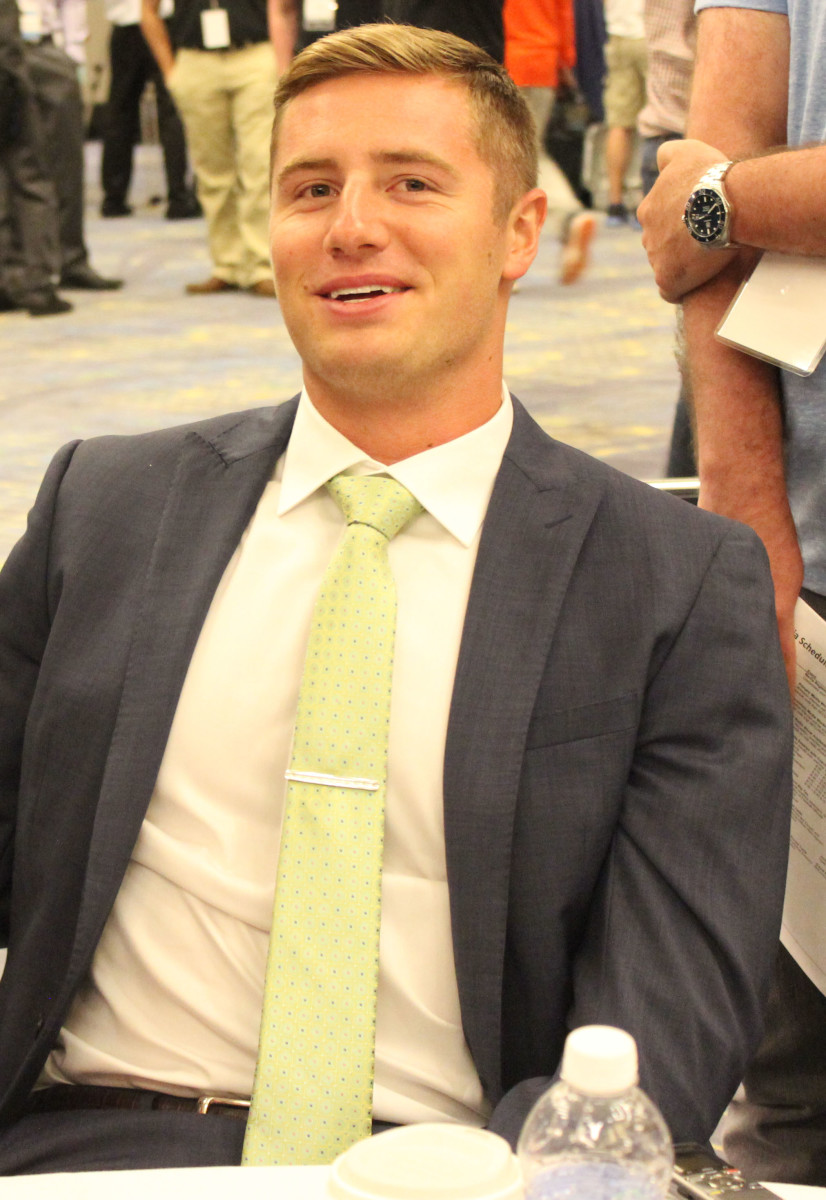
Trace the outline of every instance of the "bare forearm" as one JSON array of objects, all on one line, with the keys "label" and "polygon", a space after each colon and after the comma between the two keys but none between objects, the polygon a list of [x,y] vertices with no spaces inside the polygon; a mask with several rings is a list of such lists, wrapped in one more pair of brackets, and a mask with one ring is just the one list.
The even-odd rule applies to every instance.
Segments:
[{"label": "bare forearm", "polygon": [[686,374],[694,423],[702,506],[749,524],[759,534],[769,554],[782,644],[791,687],[794,681],[793,610],[802,583],[803,567],[786,489],[782,410],[777,369],[764,362],[739,352],[716,339],[713,332],[739,284],[740,272],[736,264],[707,285],[685,297],[683,312],[687,357]]},{"label": "bare forearm", "polygon": [[826,145],[779,153],[736,163],[728,173],[725,186],[733,208],[731,239],[741,244],[784,253],[817,256],[826,255],[826,189],[823,185],[826,178]]},{"label": "bare forearm", "polygon": [[788,84],[788,20],[781,15],[744,9],[722,8],[705,10],[699,15],[697,57],[686,135],[721,148],[729,158],[746,158],[785,143]]},{"label": "bare forearm", "polygon": [[[746,457],[753,464],[755,489],[760,490],[763,481],[773,480],[775,485],[782,484],[782,423],[777,370],[769,364],[731,348],[714,337],[715,327],[739,285],[739,271],[731,270],[723,273],[705,287],[686,297],[683,306],[683,325],[686,349],[685,372],[697,424],[698,460],[706,485],[720,495],[728,485],[732,462]],[[737,485],[740,506],[750,507],[749,491]]]},{"label": "bare forearm", "polygon": [[298,13],[296,4],[291,0],[268,0],[267,8],[269,35],[274,48],[279,76],[287,69],[293,54],[298,32]]},{"label": "bare forearm", "polygon": [[157,63],[164,78],[168,76],[174,64],[174,53],[166,26],[159,13],[159,0],[143,0],[142,4],[140,25],[145,39]]}]

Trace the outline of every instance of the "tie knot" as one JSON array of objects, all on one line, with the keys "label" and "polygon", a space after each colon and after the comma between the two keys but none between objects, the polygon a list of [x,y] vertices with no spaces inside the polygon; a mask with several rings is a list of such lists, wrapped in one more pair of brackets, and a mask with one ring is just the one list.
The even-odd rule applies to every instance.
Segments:
[{"label": "tie knot", "polygon": [[404,486],[393,479],[382,476],[356,476],[338,475],[327,482],[326,487],[340,507],[348,525],[363,524],[374,528],[390,541],[413,517],[424,510],[422,506]]}]

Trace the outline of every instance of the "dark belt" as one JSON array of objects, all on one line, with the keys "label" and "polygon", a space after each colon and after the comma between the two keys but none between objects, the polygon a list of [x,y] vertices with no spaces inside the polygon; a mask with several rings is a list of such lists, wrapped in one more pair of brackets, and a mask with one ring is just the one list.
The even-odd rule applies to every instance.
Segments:
[{"label": "dark belt", "polygon": [[205,1095],[197,1097],[182,1097],[143,1089],[100,1086],[56,1084],[36,1091],[28,1098],[24,1111],[28,1114],[84,1109],[109,1109],[158,1110],[192,1112],[200,1115],[233,1117],[247,1120],[250,1101],[221,1096]]}]

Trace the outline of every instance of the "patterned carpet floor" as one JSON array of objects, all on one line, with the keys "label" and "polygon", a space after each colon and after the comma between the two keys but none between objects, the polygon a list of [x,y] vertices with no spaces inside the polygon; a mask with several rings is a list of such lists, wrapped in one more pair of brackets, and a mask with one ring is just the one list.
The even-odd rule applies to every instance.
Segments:
[{"label": "patterned carpet floor", "polygon": [[[0,561],[20,534],[40,479],[53,451],[67,440],[101,434],[134,432],[288,398],[300,387],[300,369],[276,302],[241,293],[202,297],[184,296],[184,284],[210,274],[203,221],[166,222],[163,205],[150,202],[164,190],[157,146],[140,147],[132,198],[134,215],[108,221],[99,218],[99,145],[87,146],[87,238],[93,264],[100,272],[125,278],[122,292],[69,294],[76,310],[63,316],[33,319],[24,313],[0,314]],[[539,258],[511,302],[504,368],[508,382],[548,432],[644,479],[662,475],[677,389],[677,372],[673,357],[674,310],[659,298],[636,230],[599,228],[589,271],[571,288],[558,285],[558,242],[544,234]]]}]

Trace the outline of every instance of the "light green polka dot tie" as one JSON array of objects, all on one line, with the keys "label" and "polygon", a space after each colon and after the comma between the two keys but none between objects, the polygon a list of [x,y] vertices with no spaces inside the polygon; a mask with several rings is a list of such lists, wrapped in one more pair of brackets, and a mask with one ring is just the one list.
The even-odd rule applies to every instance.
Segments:
[{"label": "light green polka dot tie", "polygon": [[347,530],[323,578],[314,611],[300,690],[280,851],[256,1074],[242,1160],[246,1165],[330,1163],[342,1150],[371,1133],[387,743],[396,615],[395,587],[388,561],[388,542],[423,508],[403,486],[390,478],[338,476],[326,484],[347,519]]}]

